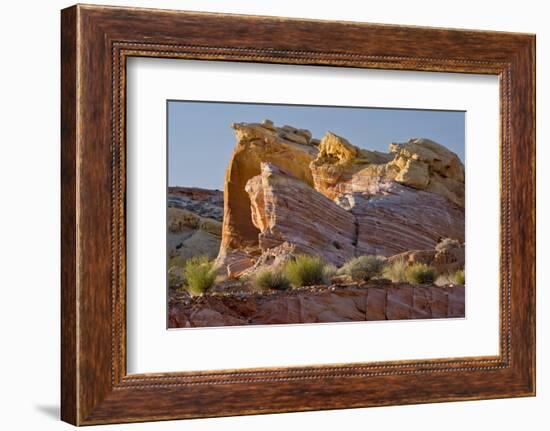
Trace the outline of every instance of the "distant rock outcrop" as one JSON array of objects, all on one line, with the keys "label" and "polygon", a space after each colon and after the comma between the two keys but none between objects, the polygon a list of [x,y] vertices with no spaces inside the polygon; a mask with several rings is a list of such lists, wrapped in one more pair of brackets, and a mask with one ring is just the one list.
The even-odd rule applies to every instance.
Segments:
[{"label": "distant rock outcrop", "polygon": [[223,195],[221,191],[179,187],[169,187],[168,194],[167,222],[168,226],[167,239],[167,250],[169,261],[169,284],[173,287],[179,287],[182,281],[181,271],[186,260],[194,256],[203,255],[214,258],[218,255],[222,235]]},{"label": "distant rock outcrop", "polygon": [[412,139],[402,144],[391,144],[388,153],[360,149],[336,134],[329,132],[318,142],[309,131],[288,126],[275,127],[270,120],[260,123],[234,123],[237,143],[227,170],[224,194],[224,215],[219,263],[237,268],[239,273],[256,266],[271,249],[285,243],[298,252],[321,255],[328,263],[339,265],[351,257],[366,254],[389,256],[414,250],[434,250],[441,238],[450,238],[464,244],[464,166],[456,154],[429,139]]}]

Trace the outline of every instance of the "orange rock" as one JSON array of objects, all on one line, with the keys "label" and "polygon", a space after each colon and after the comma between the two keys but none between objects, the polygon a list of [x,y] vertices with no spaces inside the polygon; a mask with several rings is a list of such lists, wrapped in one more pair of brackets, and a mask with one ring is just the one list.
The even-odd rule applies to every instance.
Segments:
[{"label": "orange rock", "polygon": [[[260,166],[262,162],[270,162],[275,164],[307,184],[312,185],[313,181],[309,165],[316,157],[318,150],[314,144],[310,144],[307,136],[311,136],[310,132],[297,129],[293,130],[275,127],[268,119],[261,123],[239,123],[231,125],[237,136],[237,144],[233,152],[225,177],[223,229],[220,256],[231,250],[257,246],[259,230],[254,224],[251,217],[251,205],[245,186],[249,179],[260,174]],[[307,144],[295,142],[299,140]],[[294,137],[298,135],[301,139]]]}]

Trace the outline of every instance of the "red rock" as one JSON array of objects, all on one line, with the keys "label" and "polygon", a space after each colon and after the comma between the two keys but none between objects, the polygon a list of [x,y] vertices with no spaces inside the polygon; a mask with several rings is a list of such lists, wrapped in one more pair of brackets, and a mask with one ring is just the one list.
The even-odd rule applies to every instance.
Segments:
[{"label": "red rock", "polygon": [[263,251],[276,247],[286,242],[291,243],[297,252],[321,256],[325,261],[340,265],[355,255],[355,238],[356,232],[354,216],[324,196],[302,181],[290,175],[272,164],[262,163],[261,174],[249,180],[246,186],[251,202],[253,223],[260,230],[259,239],[259,248]]},{"label": "red rock", "polygon": [[464,219],[464,209],[438,194],[413,189],[409,187],[394,183],[391,187],[382,194],[366,198],[360,195],[353,195],[353,205],[350,210],[355,217],[358,225],[357,255],[368,254],[391,256],[395,254],[411,250],[434,249],[436,245],[442,238],[449,237],[464,243],[465,228]]},{"label": "red rock", "polygon": [[425,250],[412,250],[397,254],[389,258],[390,262],[397,260],[404,260],[409,266],[418,263],[433,266],[440,274],[452,272],[464,268],[465,262],[465,246],[456,240],[452,240],[446,238],[441,241],[433,248]]},{"label": "red rock", "polygon": [[404,319],[418,319],[464,317],[464,287],[455,285],[446,287],[401,285],[378,287],[375,283],[361,287],[345,286],[332,289],[286,291],[260,295],[255,294],[237,295],[213,295],[191,299],[171,298],[169,305],[169,324],[170,328],[179,327],[229,326],[253,324],[257,325],[276,324],[317,323]]}]

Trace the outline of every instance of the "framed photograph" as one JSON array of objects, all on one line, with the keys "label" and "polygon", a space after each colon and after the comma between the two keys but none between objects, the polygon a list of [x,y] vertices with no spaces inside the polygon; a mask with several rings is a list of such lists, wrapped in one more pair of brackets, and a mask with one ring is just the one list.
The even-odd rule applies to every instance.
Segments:
[{"label": "framed photograph", "polygon": [[528,396],[535,395],[535,35],[81,5],[62,10],[62,188],[62,420],[82,425]]}]

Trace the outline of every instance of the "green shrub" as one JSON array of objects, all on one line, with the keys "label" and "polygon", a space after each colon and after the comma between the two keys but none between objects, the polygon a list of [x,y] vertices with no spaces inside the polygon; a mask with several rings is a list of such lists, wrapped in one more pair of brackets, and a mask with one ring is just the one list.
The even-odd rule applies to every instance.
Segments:
[{"label": "green shrub", "polygon": [[425,264],[415,264],[408,267],[405,272],[407,281],[412,284],[423,284],[434,283],[438,275],[436,269]]},{"label": "green shrub", "polygon": [[216,278],[216,271],[214,266],[214,262],[210,261],[207,256],[196,256],[186,261],[184,269],[184,275],[187,285],[187,290],[192,296],[201,295],[213,286]]},{"label": "green shrub", "polygon": [[254,279],[254,285],[259,288],[262,289],[287,290],[286,289],[290,288],[290,281],[282,271],[276,270],[265,269],[258,272]]},{"label": "green shrub", "polygon": [[406,261],[403,259],[396,259],[385,266],[382,272],[383,277],[392,281],[393,282],[403,282],[407,281],[406,275],[407,265]]},{"label": "green shrub", "polygon": [[306,286],[323,284],[323,276],[325,264],[319,256],[313,256],[302,254],[297,256],[292,260],[291,260],[285,265],[284,272],[286,276],[294,286]]},{"label": "green shrub", "polygon": [[352,259],[342,266],[338,271],[340,275],[348,275],[355,281],[367,281],[381,274],[384,267],[384,260],[376,256],[370,255],[366,255],[358,257]]},{"label": "green shrub", "polygon": [[458,270],[451,276],[453,283],[461,285],[464,285],[465,283],[465,274],[464,270]]}]

